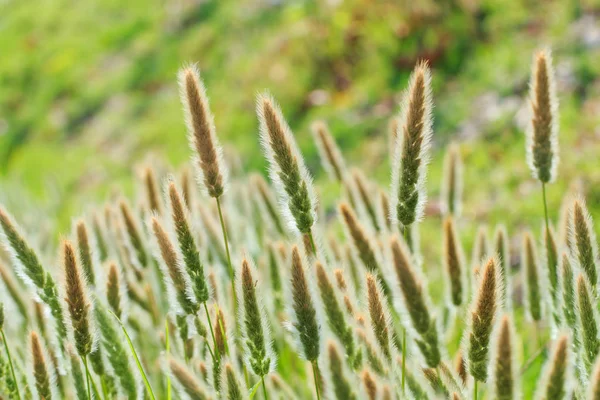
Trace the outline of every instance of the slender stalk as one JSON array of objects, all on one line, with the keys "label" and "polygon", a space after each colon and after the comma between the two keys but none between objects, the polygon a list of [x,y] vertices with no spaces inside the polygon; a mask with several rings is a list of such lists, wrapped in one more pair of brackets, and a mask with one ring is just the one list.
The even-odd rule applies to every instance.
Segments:
[{"label": "slender stalk", "polygon": [[[222,228],[223,238],[224,239],[229,271],[232,289],[234,305],[234,309],[237,309],[237,296],[235,288],[234,279],[234,272],[232,264],[231,259],[228,241],[228,237],[226,228],[222,212],[220,201],[220,197],[215,197],[217,205],[221,227]],[[235,313],[237,314],[237,310]]]},{"label": "slender stalk", "polygon": [[262,385],[264,398],[266,400],[268,400],[268,395],[265,382],[264,380],[264,376],[261,376]]},{"label": "slender stalk", "polygon": [[109,398],[108,391],[104,375],[101,375],[100,378],[102,391],[103,397],[106,400]]},{"label": "slender stalk", "polygon": [[[402,393],[405,393],[405,386],[406,364],[406,330],[404,327],[402,330],[402,379],[401,383],[402,389]],[[409,249],[411,247],[409,246],[408,245],[408,231],[409,227],[404,225],[403,229],[403,233],[406,244]]]},{"label": "slender stalk", "polygon": [[[165,345],[167,356],[169,358],[170,348],[169,327],[167,318],[166,320],[165,318]],[[167,386],[167,400],[171,400],[172,396],[171,391],[171,385],[170,374],[166,374]]]},{"label": "slender stalk", "polygon": [[317,360],[314,360],[312,363],[313,374],[315,385],[316,392],[317,396],[317,400],[320,400],[320,390],[319,379],[320,375]]},{"label": "slender stalk", "polygon": [[[207,316],[207,320],[209,325],[209,330],[210,330],[213,343],[214,352],[217,353],[217,354],[213,354],[213,353],[212,349],[210,352],[214,363],[216,355],[218,355],[218,350],[216,343],[216,339],[215,338],[212,324],[208,308],[205,301],[204,301],[203,305]],[[210,345],[209,347],[208,345],[209,349],[210,351]]]},{"label": "slender stalk", "polygon": [[86,379],[87,391],[87,395],[89,400],[92,400],[91,393],[90,377],[87,360],[87,356],[81,356],[85,369],[86,373]]},{"label": "slender stalk", "polygon": [[478,383],[477,379],[474,379],[473,399],[476,400],[478,399]]},{"label": "slender stalk", "polygon": [[545,184],[546,183],[542,182],[542,190],[544,207],[545,219],[546,232],[548,233],[549,231],[549,222],[547,204],[546,193]]},{"label": "slender stalk", "polygon": [[8,360],[11,373],[15,385],[17,397],[18,400],[22,400],[20,395],[18,382],[16,378],[12,361],[12,359],[6,339],[5,334],[3,329],[0,329],[0,334],[1,334]]},{"label": "slender stalk", "polygon": [[153,391],[147,376],[144,370],[140,360],[134,346],[128,333],[124,325],[120,319],[110,310],[108,310],[117,320],[121,327],[123,332],[125,335],[132,353],[136,362],[138,368],[142,377],[146,388],[152,400],[156,400],[156,398]]},{"label": "slender stalk", "polygon": [[310,229],[308,233],[308,234],[312,248],[314,256],[317,252],[315,243],[314,238],[312,233],[312,229]]}]

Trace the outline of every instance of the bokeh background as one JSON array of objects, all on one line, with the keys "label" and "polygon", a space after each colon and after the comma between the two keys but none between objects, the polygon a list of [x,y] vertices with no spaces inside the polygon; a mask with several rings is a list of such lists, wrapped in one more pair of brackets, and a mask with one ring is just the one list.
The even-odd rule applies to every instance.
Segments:
[{"label": "bokeh background", "polygon": [[563,194],[574,186],[585,192],[594,215],[600,214],[600,133],[598,126],[600,111],[600,1],[558,0],[331,0],[309,1],[245,0],[186,0],[164,1],[132,0],[4,0],[0,2],[0,198],[27,225],[35,224],[38,213],[48,215],[64,228],[91,202],[99,203],[118,193],[133,193],[140,163],[177,167],[190,160],[175,74],[185,62],[198,62],[209,93],[219,135],[229,154],[239,159],[246,171],[264,171],[265,165],[259,146],[254,104],[256,92],[268,89],[279,100],[320,188],[323,201],[337,196],[320,165],[309,127],[313,120],[325,119],[351,164],[364,167],[373,181],[389,182],[388,123],[399,111],[399,99],[413,65],[420,59],[428,59],[434,70],[435,121],[433,159],[429,177],[430,213],[435,213],[444,147],[452,140],[461,142],[465,165],[465,212],[472,221],[507,221],[510,227],[540,224],[540,192],[525,163],[524,128],[527,117],[525,103],[533,51],[546,45],[553,49],[559,90],[561,159],[558,182],[549,187],[550,215],[556,219]]}]

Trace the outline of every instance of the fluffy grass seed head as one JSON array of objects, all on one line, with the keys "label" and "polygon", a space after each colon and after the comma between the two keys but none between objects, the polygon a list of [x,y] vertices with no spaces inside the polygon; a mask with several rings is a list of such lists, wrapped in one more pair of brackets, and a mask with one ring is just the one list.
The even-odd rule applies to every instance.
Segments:
[{"label": "fluffy grass seed head", "polygon": [[291,266],[291,279],[293,307],[295,318],[293,325],[298,334],[301,346],[302,354],[308,361],[316,361],[320,354],[321,330],[318,320],[313,298],[305,272],[305,262],[298,247],[294,246],[292,249]]},{"label": "fluffy grass seed head", "polygon": [[119,202],[119,207],[124,225],[126,234],[127,242],[130,247],[130,251],[135,252],[137,261],[141,267],[146,267],[148,264],[148,255],[145,247],[143,234],[139,227],[138,223],[131,209],[124,199]]},{"label": "fluffy grass seed head", "polygon": [[580,273],[576,282],[576,289],[578,320],[579,323],[577,331],[580,332],[583,345],[582,351],[582,355],[588,369],[594,362],[600,350],[600,341],[598,335],[599,331],[598,320],[593,292],[587,279],[584,275]]},{"label": "fluffy grass seed head", "polygon": [[552,347],[549,358],[544,367],[536,391],[536,398],[541,399],[564,399],[568,398],[571,391],[572,357],[570,350],[570,342],[568,334],[562,334],[557,338]]},{"label": "fluffy grass seed head", "polygon": [[312,179],[305,165],[292,133],[279,107],[271,96],[267,94],[260,94],[257,99],[257,113],[260,123],[260,138],[262,147],[270,166],[270,177],[274,184],[280,200],[280,208],[291,232],[306,234],[310,232],[317,218],[316,209],[316,198],[313,192]]},{"label": "fluffy grass seed head", "polygon": [[185,268],[191,282],[191,287],[196,298],[199,303],[203,303],[209,300],[209,291],[206,279],[203,263],[191,229],[182,198],[173,181],[168,184],[168,196],[171,209],[171,214],[180,251],[182,255]]},{"label": "fluffy grass seed head", "polygon": [[196,400],[204,400],[209,398],[205,389],[201,383],[196,378],[192,372],[186,366],[175,359],[171,358],[168,362],[169,369],[173,377],[180,392],[184,393],[190,398]]},{"label": "fluffy grass seed head", "polygon": [[532,236],[529,232],[525,232],[523,236],[522,253],[521,259],[522,263],[522,270],[524,274],[523,279],[526,296],[526,307],[529,317],[534,321],[541,321],[543,314],[544,301],[541,295],[545,289],[543,283],[543,278],[540,267],[534,240]]},{"label": "fluffy grass seed head", "polygon": [[10,254],[20,276],[43,302],[48,305],[57,327],[57,332],[61,341],[67,337],[67,330],[62,305],[59,299],[58,289],[54,279],[50,273],[44,269],[35,252],[19,231],[19,229],[5,210],[0,207],[0,239],[3,243],[7,252]]},{"label": "fluffy grass seed head", "polygon": [[239,307],[241,313],[240,318],[243,323],[244,343],[246,348],[245,357],[248,367],[258,376],[262,377],[267,375],[275,369],[276,361],[275,355],[272,348],[272,342],[270,336],[270,328],[265,313],[264,305],[259,303],[257,295],[257,282],[254,277],[257,273],[247,258],[243,258],[242,262],[241,275],[239,281],[239,294],[243,307]]},{"label": "fluffy grass seed head", "polygon": [[226,165],[223,159],[222,149],[217,138],[213,115],[210,110],[209,103],[204,84],[200,77],[199,71],[196,65],[192,64],[181,69],[178,74],[181,100],[184,110],[190,146],[195,153],[194,162],[198,176],[210,197],[219,198],[224,192],[228,174]]},{"label": "fluffy grass seed head", "polygon": [[254,190],[253,191],[257,196],[257,202],[260,209],[270,217],[278,233],[284,235],[284,227],[280,217],[277,204],[273,197],[271,189],[261,174],[253,174],[250,179],[251,184]]},{"label": "fluffy grass seed head", "polygon": [[596,361],[595,361],[591,376],[590,377],[590,384],[588,390],[588,399],[595,400],[600,400],[600,357],[597,357]]},{"label": "fluffy grass seed head", "polygon": [[444,157],[443,178],[441,188],[441,197],[442,213],[445,215],[451,215],[456,218],[460,217],[462,210],[463,178],[463,165],[460,150],[460,146],[456,143],[451,143],[448,147]]},{"label": "fluffy grass seed head", "polygon": [[426,179],[426,170],[429,159],[429,151],[432,132],[432,108],[431,75],[427,62],[419,62],[411,76],[408,88],[404,94],[401,109],[400,123],[395,143],[392,170],[391,198],[392,218],[404,226],[408,226],[422,218],[426,201],[425,183]]},{"label": "fluffy grass seed head", "polygon": [[367,273],[366,277],[367,295],[367,305],[369,313],[372,331],[382,353],[387,360],[391,361],[393,353],[392,352],[393,346],[390,329],[390,324],[388,312],[382,300],[383,297],[376,277]]},{"label": "fluffy grass seed head", "polygon": [[123,314],[123,302],[124,284],[120,270],[114,262],[109,264],[108,269],[108,273],[106,287],[106,299],[112,311],[118,318],[122,318]]},{"label": "fluffy grass seed head", "polygon": [[478,381],[485,382],[487,379],[488,367],[490,356],[490,340],[493,328],[497,318],[498,311],[501,306],[501,300],[499,290],[499,273],[498,262],[495,257],[491,257],[486,261],[480,274],[478,290],[474,294],[467,322],[468,326],[466,331],[465,348],[467,368],[471,375]]},{"label": "fluffy grass seed head", "polygon": [[574,271],[572,267],[570,257],[566,251],[562,254],[560,267],[561,273],[560,277],[563,311],[564,320],[567,326],[574,330],[577,328],[577,306]]},{"label": "fluffy grass seed head", "polygon": [[555,178],[559,160],[558,133],[559,126],[558,103],[555,84],[554,73],[552,65],[552,58],[550,50],[541,50],[535,54],[533,64],[530,85],[530,104],[532,118],[527,130],[527,161],[534,177],[543,183],[552,182]]},{"label": "fluffy grass seed head", "polygon": [[494,245],[495,251],[498,257],[498,261],[502,279],[501,286],[501,294],[504,301],[505,309],[510,309],[512,301],[512,293],[510,247],[510,241],[506,228],[502,223],[496,227],[494,235]]},{"label": "fluffy grass seed head", "polygon": [[377,400],[378,396],[378,387],[376,379],[371,373],[368,369],[362,370],[361,377],[362,381],[365,388],[365,391],[369,400]]},{"label": "fluffy grass seed head", "polygon": [[453,218],[449,216],[444,220],[443,227],[443,260],[444,269],[447,275],[449,284],[449,297],[453,305],[458,307],[464,302],[467,296],[467,289],[465,268],[466,269],[464,254],[460,238],[457,232]]},{"label": "fluffy grass seed head", "polygon": [[[398,239],[395,237],[391,239],[391,248],[394,267],[402,294],[403,304],[410,319],[411,324],[418,336],[415,340],[422,353],[427,364],[430,368],[434,368],[438,366],[441,360],[441,356],[438,341],[439,334],[436,322],[430,311],[430,304],[424,280],[416,270],[415,266],[412,260],[409,252]],[[369,298],[369,306],[372,304]]]},{"label": "fluffy grass seed head", "polygon": [[224,371],[225,377],[224,382],[226,382],[226,395],[227,400],[244,400],[247,392],[247,390],[244,384],[243,380],[241,380],[237,371],[232,363],[226,362],[224,366]]},{"label": "fluffy grass seed head", "polygon": [[195,315],[199,308],[195,298],[190,292],[189,287],[189,278],[184,271],[177,253],[167,233],[160,222],[156,217],[151,217],[151,226],[157,242],[161,257],[164,263],[162,268],[164,277],[168,290],[173,297],[172,306],[176,311],[180,309],[186,314],[190,314]]},{"label": "fluffy grass seed head", "polygon": [[327,344],[327,351],[330,371],[332,382],[331,388],[332,394],[331,398],[334,398],[338,400],[356,400],[357,398],[353,388],[353,384],[347,377],[347,369],[343,354],[339,349],[337,345],[334,341],[329,341]]},{"label": "fluffy grass seed head", "polygon": [[46,361],[47,358],[39,337],[36,332],[30,332],[30,339],[31,349],[33,368],[33,372],[37,394],[40,399],[49,400],[53,398],[55,382],[54,381],[54,376],[52,370],[48,365]]},{"label": "fluffy grass seed head", "polygon": [[147,200],[147,205],[150,211],[156,214],[160,215],[162,211],[162,202],[158,188],[156,177],[154,171],[151,167],[145,167],[143,171],[143,176],[144,184],[146,192]]},{"label": "fluffy grass seed head", "polygon": [[360,169],[356,168],[352,168],[350,173],[355,185],[357,192],[360,197],[361,202],[374,230],[377,232],[381,230],[378,208],[378,204],[375,199],[372,193],[373,189],[370,184],[370,183]]},{"label": "fluffy grass seed head", "polygon": [[520,398],[520,389],[519,384],[520,380],[518,367],[516,350],[519,346],[516,333],[510,314],[504,314],[494,329],[492,340],[492,354],[488,374],[490,378],[490,387],[492,394],[492,398],[500,400],[511,400]]},{"label": "fluffy grass seed head", "polygon": [[581,268],[586,274],[593,288],[596,288],[598,280],[598,270],[599,262],[597,241],[591,217],[583,199],[578,197],[572,201],[570,222],[569,237],[570,247]]},{"label": "fluffy grass seed head", "polygon": [[340,182],[342,182],[346,173],[346,168],[345,161],[342,154],[328,128],[325,122],[321,121],[318,121],[312,124],[311,129],[320,157],[322,163],[331,179]]},{"label": "fluffy grass seed head", "polygon": [[63,261],[65,284],[65,300],[67,304],[71,323],[74,342],[76,348],[79,355],[85,357],[92,351],[94,343],[91,316],[91,304],[88,297],[86,283],[83,278],[78,264],[74,247],[69,241],[63,241]]},{"label": "fluffy grass seed head", "polygon": [[92,247],[87,227],[84,221],[80,219],[76,223],[76,229],[77,243],[79,258],[87,282],[91,285],[95,285],[94,261],[93,258]]}]

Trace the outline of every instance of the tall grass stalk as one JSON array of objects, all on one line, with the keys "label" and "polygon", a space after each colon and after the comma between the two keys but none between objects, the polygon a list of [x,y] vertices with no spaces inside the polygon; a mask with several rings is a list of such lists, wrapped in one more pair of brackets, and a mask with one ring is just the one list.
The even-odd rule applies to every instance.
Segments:
[{"label": "tall grass stalk", "polygon": [[17,381],[12,359],[8,344],[6,338],[4,331],[5,314],[4,311],[4,304],[0,302],[0,333],[4,347],[6,352],[12,378],[14,382],[17,399],[20,400],[21,398],[18,381]]}]

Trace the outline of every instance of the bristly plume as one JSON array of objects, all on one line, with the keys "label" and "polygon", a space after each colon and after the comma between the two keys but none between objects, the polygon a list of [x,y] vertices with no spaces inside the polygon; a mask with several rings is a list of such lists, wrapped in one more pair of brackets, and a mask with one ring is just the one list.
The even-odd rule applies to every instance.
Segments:
[{"label": "bristly plume", "polygon": [[372,331],[383,354],[388,361],[391,361],[392,357],[392,343],[389,322],[389,317],[382,302],[379,286],[375,277],[371,274],[367,274],[367,299]]},{"label": "bristly plume", "polygon": [[210,197],[218,198],[223,194],[227,179],[227,172],[226,165],[223,159],[222,150],[217,137],[213,117],[209,107],[209,103],[205,88],[196,65],[190,65],[181,69],[178,74],[181,100],[183,104],[190,145],[196,154],[194,162],[197,166],[197,171]]},{"label": "bristly plume", "polygon": [[270,165],[270,175],[280,198],[282,213],[287,221],[291,231],[309,235],[316,220],[316,199],[313,193],[312,179],[305,165],[291,131],[278,106],[270,95],[262,94],[257,97],[257,112],[260,123],[260,131],[261,145]]},{"label": "bristly plume", "polygon": [[158,214],[161,214],[162,210],[162,206],[161,199],[157,186],[156,178],[153,169],[149,167],[145,167],[143,171],[144,186],[145,186],[147,198],[147,204],[151,212]]},{"label": "bristly plume", "polygon": [[35,385],[37,390],[38,398],[46,400],[51,400],[53,396],[53,392],[52,388],[53,382],[53,375],[46,362],[46,358],[39,338],[36,332],[31,332],[30,337],[32,355],[33,369],[33,373],[35,380]]},{"label": "bristly plume", "polygon": [[376,400],[378,392],[377,383],[375,379],[369,371],[370,370],[366,369],[361,373],[362,380],[365,387],[365,390],[369,400]]},{"label": "bristly plume", "polygon": [[8,270],[4,264],[0,260],[0,279],[4,282],[4,286],[13,301],[17,307],[22,317],[26,322],[28,318],[29,310],[24,298],[21,287],[16,281],[12,273]]},{"label": "bristly plume", "polygon": [[559,263],[558,254],[558,247],[556,242],[554,230],[550,227],[547,229],[542,229],[543,241],[543,258],[548,279],[549,285],[551,313],[553,317],[555,326],[560,325],[561,319],[561,311],[560,292],[558,274],[559,274],[558,267]]},{"label": "bristly plume", "polygon": [[344,359],[334,341],[329,341],[327,347],[330,371],[332,380],[332,387],[331,389],[334,395],[337,400],[356,400],[357,398],[355,393],[353,390],[353,383],[347,379],[345,372],[346,372]]},{"label": "bristly plume", "polygon": [[576,332],[577,326],[577,316],[575,283],[574,272],[567,252],[564,252],[561,259],[561,288],[564,320],[568,326]]},{"label": "bristly plume", "polygon": [[60,341],[66,338],[67,334],[66,324],[64,318],[63,309],[59,298],[57,286],[51,274],[43,268],[35,252],[20,233],[18,229],[4,209],[0,208],[0,226],[1,228],[0,237],[8,253],[12,255],[13,261],[17,267],[17,271],[23,279],[33,287],[37,295],[42,301],[48,305],[57,327],[57,331]]},{"label": "bristly plume", "polygon": [[270,328],[265,314],[264,305],[260,304],[257,297],[256,281],[252,274],[257,275],[253,268],[245,257],[242,261],[241,276],[239,287],[239,293],[238,297],[242,302],[243,307],[240,307],[240,319],[243,323],[244,342],[246,347],[245,356],[246,362],[249,368],[259,377],[263,377],[271,372],[275,369],[276,360],[272,348],[272,344],[270,336]]},{"label": "bristly plume", "polygon": [[164,262],[163,272],[165,280],[172,289],[172,293],[176,298],[176,304],[172,305],[175,310],[179,307],[187,314],[195,315],[199,309],[199,305],[196,301],[195,296],[191,296],[188,290],[189,282],[189,278],[184,272],[181,266],[176,252],[168,235],[156,217],[152,217],[151,222],[152,229],[156,238],[161,255]]},{"label": "bristly plume", "polygon": [[93,286],[95,283],[95,278],[93,258],[91,248],[90,242],[85,222],[83,220],[79,220],[76,224],[77,244],[79,252],[79,257],[85,277],[88,283]]},{"label": "bristly plume", "polygon": [[527,161],[534,177],[543,183],[549,183],[555,179],[559,158],[558,134],[559,124],[558,105],[551,54],[550,50],[543,50],[536,53],[534,57],[530,87],[530,103],[532,118],[527,131]]},{"label": "bristly plume", "polygon": [[203,303],[209,300],[209,292],[206,280],[203,264],[187,218],[182,199],[177,190],[175,185],[172,181],[168,187],[168,192],[172,214],[173,223],[183,260],[185,265],[185,269],[190,278],[193,292],[198,302]]},{"label": "bristly plume", "polygon": [[487,226],[481,224],[478,228],[476,236],[473,244],[472,255],[472,267],[479,267],[483,260],[490,255],[490,246],[488,237]]},{"label": "bristly plume", "polygon": [[209,398],[205,390],[199,381],[195,377],[193,373],[185,366],[174,359],[169,359],[168,364],[172,375],[178,384],[180,391],[186,394],[189,398],[197,400],[207,400]]},{"label": "bristly plume", "polygon": [[116,264],[114,263],[110,263],[108,269],[109,269],[108,274],[107,280],[106,295],[107,301],[114,314],[119,318],[122,318],[123,309],[122,300],[122,284],[121,274]]},{"label": "bristly plume", "polygon": [[143,237],[135,217],[126,201],[122,199],[119,203],[119,209],[120,209],[128,239],[133,251],[135,251],[139,265],[145,268],[148,264],[148,256],[145,249]]},{"label": "bristly plume", "polygon": [[63,262],[65,278],[66,297],[65,300],[67,304],[73,332],[74,343],[79,355],[83,357],[87,356],[92,350],[93,345],[92,326],[91,328],[90,313],[91,305],[88,298],[86,284],[82,278],[75,254],[75,250],[70,242],[64,240],[63,245]]},{"label": "bristly plume", "polygon": [[512,293],[510,247],[509,237],[505,226],[501,224],[496,227],[494,235],[494,243],[495,251],[498,257],[498,261],[501,274],[501,295],[504,300],[504,305],[506,310],[510,309],[512,302]]},{"label": "bristly plume", "polygon": [[391,248],[394,267],[403,296],[403,303],[414,329],[419,337],[415,340],[427,364],[431,368],[436,368],[441,361],[441,357],[438,340],[439,333],[437,327],[435,317],[431,314],[429,306],[430,302],[424,282],[417,272],[413,263],[409,252],[395,236],[391,241]]},{"label": "bristly plume", "polygon": [[521,262],[522,262],[523,280],[526,296],[526,307],[529,317],[534,321],[540,321],[542,317],[544,303],[542,299],[542,294],[545,289],[542,283],[542,277],[539,265],[539,261],[533,237],[529,232],[525,232],[523,238]]},{"label": "bristly plume", "polygon": [[380,231],[381,227],[379,224],[379,219],[377,209],[377,203],[373,197],[372,190],[369,186],[369,182],[362,172],[356,168],[351,169],[351,175],[358,193],[361,201],[375,231]]},{"label": "bristly plume", "polygon": [[589,283],[583,274],[579,274],[576,285],[578,320],[579,323],[578,330],[580,332],[583,345],[582,354],[588,370],[595,360],[600,350],[600,340],[598,336],[599,331],[598,318],[596,312],[595,301]]},{"label": "bristly plume", "polygon": [[422,218],[426,197],[425,187],[426,169],[429,159],[429,151],[432,132],[432,109],[431,76],[429,67],[426,62],[418,62],[410,79],[408,89],[404,94],[401,106],[401,121],[394,146],[394,153],[392,171],[391,197],[392,204],[393,220],[407,226]]},{"label": "bristly plume", "polygon": [[246,390],[242,380],[239,377],[237,372],[234,367],[232,363],[226,362],[224,368],[225,378],[224,380],[226,383],[227,400],[245,400]]},{"label": "bristly plume", "polygon": [[293,308],[295,315],[295,320],[294,327],[298,332],[300,342],[302,346],[302,355],[308,360],[312,362],[318,359],[320,351],[320,325],[317,319],[316,311],[305,273],[304,263],[298,246],[292,247],[292,257],[291,280],[293,303]]},{"label": "bristly plume", "polygon": [[460,217],[462,209],[463,175],[463,164],[458,143],[451,143],[448,147],[444,159],[443,176],[441,194],[442,213],[445,215],[451,215],[456,218]]},{"label": "bristly plume", "polygon": [[327,126],[323,121],[318,121],[312,124],[311,129],[318,149],[322,164],[328,173],[331,179],[342,183],[346,172],[345,161],[339,148],[338,147]]},{"label": "bristly plume", "polygon": [[449,287],[449,297],[452,303],[457,307],[461,305],[466,298],[467,294],[467,290],[464,255],[460,239],[457,232],[453,218],[449,216],[444,220],[443,231],[443,264],[448,277]]},{"label": "bristly plume", "polygon": [[597,241],[591,217],[583,199],[577,197],[572,203],[570,220],[571,224],[569,231],[569,235],[570,247],[573,251],[575,257],[586,274],[592,287],[595,289],[598,281],[598,270],[599,262]]},{"label": "bristly plume", "polygon": [[550,357],[545,366],[536,391],[536,398],[543,399],[568,399],[571,391],[571,385],[570,381],[572,372],[571,367],[571,360],[572,356],[569,347],[570,347],[568,335],[565,334],[558,337],[553,346]]},{"label": "bristly plume", "polygon": [[269,215],[278,233],[284,234],[284,228],[277,208],[278,206],[272,195],[271,189],[261,175],[257,174],[253,174],[250,179],[253,188],[258,197],[257,202],[261,208]]},{"label": "bristly plume", "polygon": [[519,399],[519,381],[517,359],[515,352],[519,345],[517,342],[517,337],[511,317],[506,313],[494,329],[491,361],[488,374],[491,378],[490,387],[493,394],[492,398],[500,400],[508,400]]},{"label": "bristly plume", "polygon": [[478,291],[474,295],[468,316],[468,324],[467,335],[465,339],[466,351],[467,356],[466,359],[469,372],[477,381],[485,382],[487,378],[487,369],[490,356],[490,338],[497,316],[498,309],[501,307],[498,284],[499,278],[498,263],[496,257],[491,257],[486,262],[480,274]]},{"label": "bristly plume", "polygon": [[332,331],[338,338],[344,347],[349,361],[352,366],[355,356],[355,345],[352,327],[346,322],[345,315],[340,305],[333,286],[325,269],[320,262],[316,262],[315,266],[318,286],[329,325]]}]

